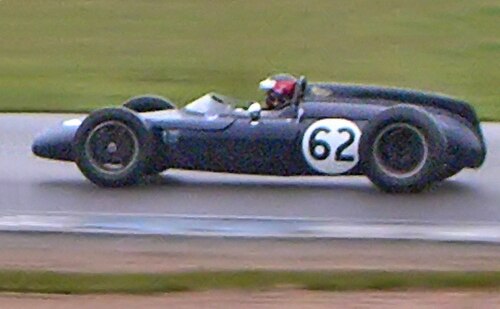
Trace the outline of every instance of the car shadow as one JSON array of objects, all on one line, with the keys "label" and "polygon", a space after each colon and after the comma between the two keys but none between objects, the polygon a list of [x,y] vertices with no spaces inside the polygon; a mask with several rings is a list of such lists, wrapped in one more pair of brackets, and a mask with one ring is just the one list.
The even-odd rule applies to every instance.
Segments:
[{"label": "car shadow", "polygon": [[[219,187],[223,186],[232,187],[263,188],[279,188],[292,189],[299,188],[334,189],[377,193],[386,194],[378,189],[364,176],[340,176],[336,177],[322,176],[292,176],[288,177],[278,176],[235,175],[227,174],[208,173],[204,172],[204,177],[191,176],[187,177],[176,174],[165,174],[149,177],[143,180],[139,185],[140,187],[149,186],[185,186],[208,187]],[[462,181],[453,178],[437,183],[423,192],[418,194],[433,193],[437,191],[453,193],[466,191],[470,190],[470,186]],[[213,179],[210,175],[216,175]],[[413,194],[402,194],[405,195],[415,195]]]},{"label": "car shadow", "polygon": [[[339,177],[317,176],[297,176],[289,177],[271,176],[237,175],[202,172],[176,172],[147,177],[135,186],[120,188],[99,188],[83,178],[62,180],[41,181],[37,184],[42,188],[49,189],[59,189],[76,192],[94,193],[111,192],[117,193],[122,192],[162,192],[181,189],[192,190],[202,189],[207,190],[216,190],[223,193],[223,190],[249,192],[248,189],[265,191],[272,190],[276,191],[305,190],[324,191],[341,193],[347,192],[376,197],[385,196],[394,196],[377,189],[365,176],[343,176]],[[455,179],[450,179],[434,185],[421,193],[397,194],[397,196],[410,198],[418,196],[432,196],[437,195],[441,197],[449,195],[468,195],[474,191],[471,185],[463,181]]]}]

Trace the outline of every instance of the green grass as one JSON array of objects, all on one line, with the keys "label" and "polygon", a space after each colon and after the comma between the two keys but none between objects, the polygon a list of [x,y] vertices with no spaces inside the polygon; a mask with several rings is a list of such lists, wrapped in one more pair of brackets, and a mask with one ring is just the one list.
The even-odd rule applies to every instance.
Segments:
[{"label": "green grass", "polygon": [[500,119],[500,29],[498,25],[500,6],[498,0],[308,0],[212,0],[147,0],[143,1],[129,0],[2,0],[0,4],[0,111],[84,111],[103,106],[117,104],[130,96],[143,93],[159,93],[181,104],[206,92],[213,90],[245,99],[263,98],[256,89],[258,81],[270,74],[284,71],[307,75],[310,80],[327,80],[411,87],[447,93],[473,102],[483,119]]},{"label": "green grass", "polygon": [[432,290],[443,289],[500,289],[500,272],[389,272],[375,271],[333,272],[300,272],[266,271],[199,272],[183,273],[145,274],[91,274],[69,273],[18,271],[0,271],[0,291],[9,292],[53,293],[62,294],[117,293],[140,294],[226,289],[260,290],[285,287],[323,291],[391,290],[424,289]]}]

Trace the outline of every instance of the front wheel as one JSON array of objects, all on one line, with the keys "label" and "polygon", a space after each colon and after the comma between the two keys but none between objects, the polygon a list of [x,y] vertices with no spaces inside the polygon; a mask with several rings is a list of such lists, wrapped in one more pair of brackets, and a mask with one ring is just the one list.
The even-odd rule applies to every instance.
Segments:
[{"label": "front wheel", "polygon": [[159,96],[153,95],[143,95],[139,96],[133,97],[126,101],[123,105],[125,107],[139,113],[148,112],[176,109],[175,105],[167,99]]},{"label": "front wheel", "polygon": [[443,156],[446,148],[446,139],[433,117],[426,111],[418,107],[407,105],[399,105],[383,112],[373,119],[364,129],[360,144],[360,154],[363,171],[375,185],[384,191],[393,193],[410,192],[420,192],[439,179],[439,172],[442,168],[444,160]]},{"label": "front wheel", "polygon": [[96,111],[87,117],[76,132],[74,143],[74,147],[76,155],[75,162],[82,173],[91,181],[99,186],[110,187],[120,187],[135,184],[145,174],[152,153],[151,144],[151,133],[135,112],[122,108],[109,108]]}]

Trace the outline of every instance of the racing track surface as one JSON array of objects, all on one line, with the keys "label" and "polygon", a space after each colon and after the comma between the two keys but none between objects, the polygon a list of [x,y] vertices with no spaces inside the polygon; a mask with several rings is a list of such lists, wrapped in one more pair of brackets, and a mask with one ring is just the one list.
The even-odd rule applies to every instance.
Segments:
[{"label": "racing track surface", "polygon": [[[20,221],[36,229],[38,215],[65,216],[65,220],[72,216],[98,216],[105,214],[106,222],[138,218],[134,226],[140,225],[144,228],[158,217],[167,217],[176,219],[175,224],[187,227],[202,222],[205,226],[198,234],[214,225],[223,225],[228,217],[249,220],[268,220],[267,225],[260,227],[264,229],[277,224],[293,225],[305,219],[313,222],[327,220],[332,228],[336,223],[348,225],[353,233],[357,231],[356,227],[365,223],[392,224],[393,233],[404,233],[407,224],[421,227],[455,225],[462,227],[489,226],[483,233],[500,233],[500,156],[500,124],[483,124],[488,147],[487,161],[479,171],[466,170],[431,191],[416,195],[390,195],[379,192],[365,177],[295,177],[289,178],[219,174],[200,172],[170,171],[144,185],[125,189],[104,189],[95,187],[82,176],[74,164],[44,160],[32,156],[30,148],[33,137],[40,131],[72,116],[66,115],[5,114],[0,117],[0,225],[7,225],[14,229],[23,229],[15,225]],[[365,234],[374,235],[379,229],[373,227]],[[226,230],[239,228],[237,222]],[[58,229],[65,231],[62,223]],[[464,229],[458,228],[463,233],[467,233]]]}]

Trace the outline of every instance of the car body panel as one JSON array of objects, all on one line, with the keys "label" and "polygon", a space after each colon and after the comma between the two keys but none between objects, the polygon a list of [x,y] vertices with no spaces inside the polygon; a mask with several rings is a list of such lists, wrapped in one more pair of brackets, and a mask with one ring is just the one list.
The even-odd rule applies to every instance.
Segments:
[{"label": "car body panel", "polygon": [[405,103],[422,106],[423,107],[445,110],[455,115],[462,117],[474,126],[479,126],[479,120],[474,110],[468,103],[442,94],[434,93],[430,93],[408,89],[362,85],[331,83],[314,83],[309,86],[305,96],[307,101],[345,102],[349,99],[353,99],[367,103],[377,105],[389,105]]},{"label": "car body panel", "polygon": [[235,119],[231,117],[220,117],[217,115],[213,115],[209,116],[189,114],[180,110],[165,110],[167,111],[162,111],[143,113],[141,115],[145,120],[149,124],[152,126],[161,127],[165,129],[175,129],[208,130],[222,130],[228,127]]}]

